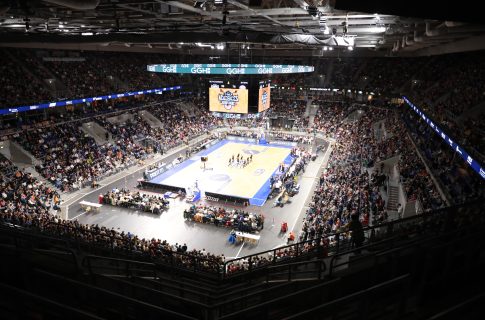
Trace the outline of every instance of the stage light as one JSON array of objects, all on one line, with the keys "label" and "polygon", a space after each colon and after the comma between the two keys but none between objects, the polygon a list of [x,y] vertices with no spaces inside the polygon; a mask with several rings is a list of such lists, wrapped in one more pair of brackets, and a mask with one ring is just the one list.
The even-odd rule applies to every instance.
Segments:
[{"label": "stage light", "polygon": [[333,47],[329,47],[329,51],[333,51]]},{"label": "stage light", "polygon": [[317,7],[315,6],[308,6],[307,9],[308,13],[312,16],[315,17],[319,15],[319,11]]},{"label": "stage light", "polygon": [[352,52],[353,48],[352,46],[348,46],[347,48],[350,52],[351,50]]}]

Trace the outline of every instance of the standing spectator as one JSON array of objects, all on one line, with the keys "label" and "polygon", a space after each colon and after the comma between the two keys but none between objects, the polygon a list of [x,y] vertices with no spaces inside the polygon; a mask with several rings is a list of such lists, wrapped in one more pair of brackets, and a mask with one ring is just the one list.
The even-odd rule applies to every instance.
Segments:
[{"label": "standing spectator", "polygon": [[400,203],[398,203],[397,210],[398,215],[398,219],[402,219],[403,217],[403,208]]}]

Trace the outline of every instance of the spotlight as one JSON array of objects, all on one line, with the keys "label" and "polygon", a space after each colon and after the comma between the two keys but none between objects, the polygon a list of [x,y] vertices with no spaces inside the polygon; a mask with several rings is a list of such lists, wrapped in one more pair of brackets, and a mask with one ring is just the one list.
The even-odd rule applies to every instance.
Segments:
[{"label": "spotlight", "polygon": [[348,46],[347,48],[350,52],[351,50],[352,52],[353,48],[352,46]]},{"label": "spotlight", "polygon": [[206,1],[194,1],[194,3],[193,7],[195,8],[199,8],[201,9],[205,7]]},{"label": "spotlight", "polygon": [[308,6],[307,9],[308,13],[312,16],[315,17],[319,15],[319,11],[317,7],[315,6]]}]

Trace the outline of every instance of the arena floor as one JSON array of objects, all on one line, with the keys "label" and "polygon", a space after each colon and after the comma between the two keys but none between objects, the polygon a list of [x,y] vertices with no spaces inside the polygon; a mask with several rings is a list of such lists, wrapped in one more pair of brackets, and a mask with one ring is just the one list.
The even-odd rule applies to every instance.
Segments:
[{"label": "arena floor", "polygon": [[[203,193],[208,192],[244,198],[248,198],[251,205],[263,206],[270,192],[270,178],[274,173],[278,173],[280,164],[290,165],[293,159],[290,153],[292,146],[270,144],[260,145],[254,143],[223,140],[216,144],[198,153],[174,168],[150,180],[151,183],[189,189],[193,189],[196,184]],[[246,166],[229,165],[229,159],[238,155],[245,159],[252,155],[252,161]],[[208,160],[204,165],[201,160],[201,156],[207,156]]]},{"label": "arena floor", "polygon": [[[213,225],[197,223],[184,220],[182,211],[192,205],[178,199],[170,199],[170,208],[159,215],[106,205],[102,207],[99,213],[84,213],[77,202],[84,200],[96,203],[99,195],[115,188],[128,188],[136,191],[137,180],[143,176],[143,168],[126,176],[105,184],[101,188],[86,193],[73,204],[69,206],[68,215],[69,220],[75,218],[81,223],[94,224],[136,234],[143,238],[158,238],[172,243],[187,244],[189,248],[203,249],[216,254],[223,254],[228,258],[239,257],[275,248],[286,244],[286,235],[280,233],[280,226],[283,221],[288,223],[289,229],[298,233],[301,228],[302,220],[316,183],[323,164],[328,161],[330,151],[326,142],[316,161],[310,162],[299,178],[300,192],[291,198],[291,202],[282,207],[273,207],[273,198],[262,206],[249,206],[244,210],[265,214],[265,225],[260,234],[261,238],[257,245],[240,244],[231,246],[227,241],[230,230],[225,227],[217,227]],[[166,156],[163,161],[168,163],[174,160],[184,149]],[[231,207],[211,202],[203,203],[209,205]]]}]

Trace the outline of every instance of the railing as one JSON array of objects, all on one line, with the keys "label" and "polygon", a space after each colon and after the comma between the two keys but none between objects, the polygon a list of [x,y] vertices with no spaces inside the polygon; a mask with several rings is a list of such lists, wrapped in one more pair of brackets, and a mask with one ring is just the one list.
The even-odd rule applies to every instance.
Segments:
[{"label": "railing", "polygon": [[360,311],[359,319],[366,319],[370,318],[371,313],[369,309],[375,308],[379,308],[381,313],[386,308],[382,308],[382,306],[376,306],[374,302],[377,294],[391,294],[399,299],[393,299],[392,303],[397,304],[397,308],[392,308],[390,312],[393,314],[395,319],[397,319],[404,314],[404,304],[407,298],[407,291],[410,280],[410,275],[406,274],[363,290],[345,296],[306,310],[288,317],[284,318],[285,320],[296,319],[314,319],[318,315],[334,315],[339,312],[344,312],[344,311],[348,305],[356,305],[358,310]]},{"label": "railing", "polygon": [[[244,276],[248,272],[256,272],[267,267],[285,263],[317,257],[322,258],[344,253],[354,248],[350,232],[338,232],[338,233],[326,235],[321,238],[309,240],[257,253],[225,262],[222,272],[222,277],[226,279]],[[480,219],[482,208],[482,202],[478,200],[469,204],[444,208],[433,212],[406,218],[364,228],[365,239],[364,246],[371,245],[375,247],[407,237],[427,233],[438,233],[453,227],[461,219]]]},{"label": "railing", "polygon": [[468,318],[469,312],[475,310],[475,314],[476,318],[474,319],[479,319],[480,309],[483,305],[485,301],[485,291],[476,295],[445,310],[428,318],[427,320],[434,320],[457,319],[461,319]]},{"label": "railing", "polygon": [[[8,292],[8,299],[3,299],[3,302],[9,302],[7,307],[2,307],[3,313],[10,308],[13,315],[20,310],[25,311],[31,310],[31,308],[35,308],[34,305],[42,305],[42,312],[48,317],[49,313],[55,318],[63,316],[66,319],[104,320],[105,319],[77,308],[66,305],[37,294],[32,293],[28,291],[20,289],[16,287],[2,283],[0,283],[0,291]],[[39,314],[34,312],[33,314]]]},{"label": "railing", "polygon": [[[273,279],[273,281],[282,280],[291,281],[297,279],[301,280],[300,275],[310,275],[309,279],[316,279],[321,280],[325,274],[327,270],[327,264],[325,263],[325,259],[317,259],[315,260],[296,262],[273,266],[266,268],[266,283],[272,281],[270,278],[272,276],[279,275],[283,275],[286,277],[283,279]],[[307,267],[312,264],[316,265],[316,269],[311,269],[301,270],[301,268]]]},{"label": "railing", "polygon": [[[187,276],[200,277],[215,280],[229,280],[244,277],[264,276],[270,266],[278,266],[290,263],[306,261],[316,257],[322,259],[327,257],[341,255],[355,249],[350,232],[345,231],[326,235],[322,237],[280,247],[224,262],[218,258],[211,258],[196,256],[189,253],[181,253],[166,249],[162,246],[146,251],[136,248],[132,238],[121,238],[119,234],[114,235],[108,232],[101,234],[94,230],[87,230],[77,226],[51,221],[38,225],[22,227],[6,224],[10,231],[17,232],[18,238],[27,238],[33,236],[49,240],[53,239],[63,246],[68,248],[83,249],[91,253],[148,262],[153,264],[154,268],[171,272],[182,273]],[[485,222],[482,213],[483,202],[479,200],[468,204],[445,208],[429,213],[364,228],[365,242],[361,249],[378,250],[382,248],[391,248],[404,239],[409,239],[415,236],[439,234],[452,229]],[[93,268],[92,260],[86,262],[88,267]],[[106,257],[96,257],[100,260],[105,259],[113,261]],[[125,270],[131,270],[131,266],[125,266]]]}]

